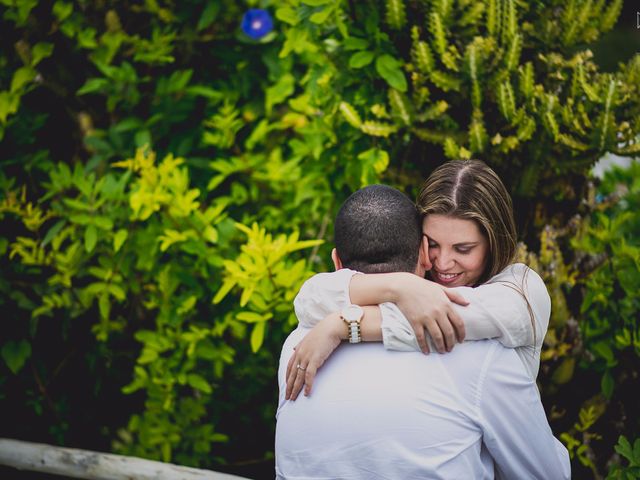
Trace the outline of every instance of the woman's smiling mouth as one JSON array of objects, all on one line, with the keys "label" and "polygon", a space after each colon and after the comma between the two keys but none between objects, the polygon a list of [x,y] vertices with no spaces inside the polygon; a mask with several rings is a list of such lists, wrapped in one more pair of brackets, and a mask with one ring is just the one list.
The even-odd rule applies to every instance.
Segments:
[{"label": "woman's smiling mouth", "polygon": [[444,283],[450,283],[456,280],[461,274],[462,273],[444,273],[437,271],[435,271],[435,275],[438,281]]}]

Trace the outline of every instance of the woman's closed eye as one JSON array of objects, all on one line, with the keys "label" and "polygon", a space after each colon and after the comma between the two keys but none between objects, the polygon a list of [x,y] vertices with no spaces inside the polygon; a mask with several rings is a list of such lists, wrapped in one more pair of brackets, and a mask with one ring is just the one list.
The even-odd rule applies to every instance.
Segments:
[{"label": "woman's closed eye", "polygon": [[[474,247],[470,247],[464,246],[465,247],[459,246],[454,246],[454,250],[458,253],[464,255],[469,254],[473,248]],[[438,244],[434,242],[430,241],[428,244],[429,248],[432,249],[438,248]]]}]

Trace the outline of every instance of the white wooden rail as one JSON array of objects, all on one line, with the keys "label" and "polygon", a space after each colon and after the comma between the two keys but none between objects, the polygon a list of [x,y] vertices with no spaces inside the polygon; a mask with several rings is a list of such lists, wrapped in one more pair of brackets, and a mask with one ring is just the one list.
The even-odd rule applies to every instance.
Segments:
[{"label": "white wooden rail", "polygon": [[0,464],[22,470],[26,470],[89,480],[244,480],[244,477],[181,466],[144,459],[77,449],[59,447],[43,444],[0,438]]}]

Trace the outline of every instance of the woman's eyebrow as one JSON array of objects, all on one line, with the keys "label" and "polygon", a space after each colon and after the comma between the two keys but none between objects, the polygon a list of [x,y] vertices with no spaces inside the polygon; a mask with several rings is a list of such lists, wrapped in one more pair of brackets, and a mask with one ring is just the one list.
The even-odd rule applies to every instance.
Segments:
[{"label": "woman's eyebrow", "polygon": [[455,247],[471,247],[475,246],[479,244],[479,242],[463,242],[452,245]]},{"label": "woman's eyebrow", "polygon": [[[461,242],[453,245],[455,247],[473,247],[479,244],[481,242]],[[423,237],[425,237],[430,241],[434,242],[435,243],[439,243],[434,239],[433,239],[423,232]]]}]

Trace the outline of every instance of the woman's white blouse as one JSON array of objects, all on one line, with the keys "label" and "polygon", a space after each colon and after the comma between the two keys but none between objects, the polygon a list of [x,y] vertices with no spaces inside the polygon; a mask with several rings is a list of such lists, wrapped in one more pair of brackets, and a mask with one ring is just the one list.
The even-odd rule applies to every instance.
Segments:
[{"label": "woman's white blouse", "polygon": [[[458,292],[469,302],[468,306],[453,305],[457,312],[465,322],[466,340],[475,340],[495,338],[506,347],[514,348],[530,376],[535,380],[539,369],[541,347],[548,328],[551,307],[549,294],[543,281],[535,271],[520,262],[509,266],[485,283],[477,287],[455,287],[451,289]],[[301,326],[312,327],[331,313],[339,311],[351,303],[349,295],[349,286],[352,276],[360,272],[348,269],[341,269],[334,272],[316,274],[304,283],[294,301],[295,312]],[[419,350],[415,334],[409,322],[394,303],[384,303],[380,305],[382,317],[382,332],[385,349],[407,351]]]}]

